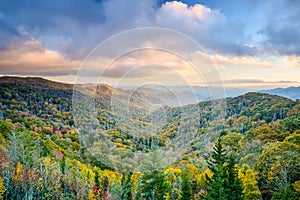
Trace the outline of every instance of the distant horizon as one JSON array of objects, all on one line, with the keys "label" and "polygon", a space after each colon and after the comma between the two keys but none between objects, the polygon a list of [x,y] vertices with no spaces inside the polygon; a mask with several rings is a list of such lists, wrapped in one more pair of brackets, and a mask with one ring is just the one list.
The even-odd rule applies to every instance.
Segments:
[{"label": "distant horizon", "polygon": [[178,200],[199,199],[300,199],[300,0],[86,0],[29,0],[0,0],[0,170],[0,199],[103,199],[107,200],[156,199],[174,199]]},{"label": "distant horizon", "polygon": [[[103,84],[116,85],[139,85],[148,82],[154,82],[164,85],[180,85],[184,84],[197,85],[220,85],[224,82],[225,87],[252,89],[261,89],[281,87],[299,86],[300,64],[300,31],[295,27],[300,27],[300,15],[298,11],[300,5],[298,1],[283,0],[267,1],[238,0],[218,1],[190,1],[186,0],[180,1],[170,0],[132,1],[128,3],[117,0],[103,1],[92,1],[76,4],[54,0],[49,7],[48,2],[40,3],[30,6],[30,2],[16,6],[12,1],[0,3],[0,67],[0,75],[40,76],[50,80],[69,83],[74,83],[79,73],[78,83],[96,83],[100,77]],[[73,12],[80,7],[81,12]]]},{"label": "distant horizon", "polygon": [[[237,89],[244,90],[244,92],[250,91],[249,92],[254,91],[252,92],[268,89],[266,90],[275,89],[279,88],[278,89],[282,88],[283,89],[287,88],[300,87],[300,82],[299,85],[290,85],[280,86],[278,85],[274,86],[270,86],[264,85],[266,86],[260,85],[261,86],[242,87],[244,86],[236,87],[232,87],[224,86],[225,90],[226,88],[231,89]],[[0,78],[5,77],[10,77],[15,78],[13,77],[20,78],[41,78],[50,81],[66,84],[70,84],[72,85],[76,84],[74,82],[70,82],[63,80],[59,80],[54,78],[35,75],[0,75]],[[213,88],[215,86],[207,85],[209,86],[201,85],[166,85],[164,86],[173,87],[200,87],[204,88],[209,87]],[[126,89],[131,89],[136,87],[136,85],[122,85],[115,88]],[[84,83],[76,83],[79,84],[96,84],[95,82],[86,82]],[[113,86],[107,83],[99,82],[101,83],[96,83],[99,84],[104,84],[113,87]],[[222,88],[220,87],[215,87],[218,88]]]}]

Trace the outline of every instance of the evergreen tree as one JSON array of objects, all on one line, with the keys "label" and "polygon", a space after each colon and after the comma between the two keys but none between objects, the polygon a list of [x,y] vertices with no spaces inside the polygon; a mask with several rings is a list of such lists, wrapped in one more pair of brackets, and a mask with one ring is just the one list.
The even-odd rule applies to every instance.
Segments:
[{"label": "evergreen tree", "polygon": [[208,163],[209,168],[213,174],[212,178],[207,177],[210,183],[210,186],[207,192],[206,198],[210,200],[218,199],[220,200],[227,199],[228,191],[226,187],[228,184],[228,180],[226,176],[226,169],[224,165],[224,164],[226,160],[226,153],[222,146],[221,139],[219,138],[216,143],[212,153],[211,159]]},{"label": "evergreen tree", "polygon": [[98,197],[99,195],[99,191],[101,187],[101,184],[99,180],[100,176],[99,178],[99,172],[97,168],[95,167],[94,173],[95,172],[94,180],[95,184],[93,188],[94,192],[94,194],[95,192]]},{"label": "evergreen tree", "polygon": [[293,200],[297,199],[295,193],[290,186],[291,185],[287,185],[283,187],[282,186],[279,191],[275,193],[271,199],[272,200]]},{"label": "evergreen tree", "polygon": [[164,175],[162,171],[163,170],[155,170],[153,171],[145,172],[142,178],[142,180],[140,184],[141,190],[141,195],[143,199],[151,200],[158,199],[164,199],[164,197],[166,194],[166,187],[164,183]]},{"label": "evergreen tree", "polygon": [[121,183],[121,189],[120,196],[122,200],[131,200],[132,198],[132,186],[131,179],[130,181],[131,175],[129,174],[125,174],[122,176]]},{"label": "evergreen tree", "polygon": [[242,183],[238,177],[238,171],[235,165],[235,160],[234,156],[230,156],[227,158],[225,150],[223,149],[221,139],[219,138],[216,143],[212,154],[211,159],[208,163],[209,168],[213,174],[212,178],[207,177],[210,183],[210,186],[208,190],[206,198],[209,199],[216,199],[223,200],[221,199],[238,200],[244,200],[243,194],[243,190]]},{"label": "evergreen tree", "polygon": [[215,174],[218,169],[218,168],[223,167],[224,164],[227,158],[225,149],[223,149],[222,143],[220,138],[219,138],[216,143],[211,156],[211,160],[209,161],[208,162],[208,166],[211,171]]},{"label": "evergreen tree", "polygon": [[183,172],[182,177],[182,200],[190,200],[191,194],[191,189],[189,183],[189,177],[187,173],[185,172]]},{"label": "evergreen tree", "polygon": [[228,164],[227,168],[228,172],[228,186],[227,186],[230,192],[230,194],[228,197],[228,199],[235,200],[240,200],[244,199],[243,194],[243,188],[241,180],[238,177],[238,170],[236,166],[235,165],[235,158],[232,154],[231,156],[229,156]]}]

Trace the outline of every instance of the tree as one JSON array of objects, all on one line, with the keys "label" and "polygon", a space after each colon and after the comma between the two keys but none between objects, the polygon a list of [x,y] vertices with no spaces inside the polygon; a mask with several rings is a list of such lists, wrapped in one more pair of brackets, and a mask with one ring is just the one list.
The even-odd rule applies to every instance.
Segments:
[{"label": "tree", "polygon": [[208,166],[209,168],[213,174],[212,178],[208,178],[210,186],[207,192],[206,198],[210,200],[217,199],[222,200],[226,200],[228,195],[228,191],[226,187],[227,184],[228,186],[228,180],[226,174],[226,169],[224,165],[226,160],[227,159],[225,150],[223,149],[221,139],[219,138],[216,143],[212,153],[211,159],[212,160],[208,161]]},{"label": "tree", "polygon": [[200,184],[198,183],[200,179],[200,173],[196,166],[192,164],[186,164],[186,166],[182,168],[182,176],[181,174],[182,180],[182,199],[187,200],[191,199],[192,195],[193,195],[199,192],[200,188]]},{"label": "tree", "polygon": [[188,174],[184,171],[183,170],[182,177],[182,200],[189,200],[192,194],[191,189],[189,183],[189,179]]},{"label": "tree", "polygon": [[244,165],[242,169],[240,169],[238,173],[238,177],[242,180],[243,186],[243,192],[245,199],[250,200],[260,200],[261,198],[261,194],[258,187],[257,183],[256,176],[255,172],[252,170],[246,165]]},{"label": "tree", "polygon": [[164,199],[165,194],[166,196],[167,190],[165,183],[164,185],[164,180],[165,178],[162,170],[156,170],[152,171],[149,171],[144,173],[141,180],[140,184],[141,192],[142,199],[150,200],[159,199]]},{"label": "tree", "polygon": [[222,145],[221,139],[219,138],[216,143],[212,154],[211,159],[208,163],[209,168],[213,174],[211,178],[207,176],[210,186],[207,192],[206,199],[218,199],[222,200],[223,199],[242,200],[244,199],[242,191],[243,191],[242,184],[238,176],[238,171],[236,165],[235,158],[232,154],[228,159]]},{"label": "tree", "polygon": [[237,150],[240,148],[241,144],[241,140],[242,140],[244,136],[240,133],[237,133],[233,132],[232,133],[228,133],[227,135],[222,136],[222,141],[224,145],[228,146],[232,149],[236,151]]},{"label": "tree", "polygon": [[295,195],[293,190],[292,189],[288,179],[288,175],[287,168],[288,166],[280,156],[277,156],[275,162],[272,166],[268,174],[268,180],[270,181],[270,185],[275,191],[273,196],[272,199],[292,200],[295,199]]},{"label": "tree", "polygon": [[11,192],[10,197],[12,199],[21,199],[21,198],[26,195],[24,193],[27,191],[24,191],[24,171],[20,162],[17,162],[17,164],[15,168],[15,171],[12,177],[13,185],[14,186],[12,191],[9,192]]},{"label": "tree", "polygon": [[238,177],[238,170],[236,166],[235,158],[232,154],[229,158],[227,167],[228,175],[228,186],[227,186],[230,193],[229,199],[236,200],[240,200],[244,199],[243,194],[243,189],[241,180]]},{"label": "tree", "polygon": [[172,166],[170,166],[164,171],[165,177],[165,183],[167,191],[167,195],[166,193],[165,198],[167,200],[177,200],[181,199],[181,192],[182,194],[181,188],[181,184],[182,180],[180,176],[181,174],[181,170]]},{"label": "tree", "polygon": [[[285,188],[289,184],[293,183],[299,179],[300,170],[300,146],[296,144],[291,142],[284,141],[264,150],[260,156],[255,167],[259,173],[258,181],[258,185],[260,190],[262,194],[263,199],[271,199],[274,194],[274,192],[280,190],[280,188]],[[285,185],[284,187],[280,186],[283,182]],[[287,178],[285,181],[285,177],[284,173],[286,173]]]},{"label": "tree", "polygon": [[3,138],[8,139],[9,135],[12,131],[12,127],[11,124],[9,124],[6,122],[2,120],[0,120],[0,133],[5,137]]},{"label": "tree", "polygon": [[0,199],[4,198],[3,197],[4,192],[5,194],[6,189],[4,185],[2,177],[0,177]]},{"label": "tree", "polygon": [[123,200],[131,200],[132,198],[132,187],[131,178],[131,174],[123,174],[121,181],[121,185],[120,198]]},{"label": "tree", "polygon": [[215,174],[218,168],[223,167],[224,164],[227,158],[225,149],[223,148],[222,143],[220,138],[219,138],[216,143],[213,149],[212,156],[211,154],[211,159],[212,160],[208,161],[208,166],[211,171],[211,172]]},{"label": "tree", "polygon": [[289,184],[284,186],[272,196],[271,200],[293,200],[297,199],[295,193],[292,189],[290,185]]}]

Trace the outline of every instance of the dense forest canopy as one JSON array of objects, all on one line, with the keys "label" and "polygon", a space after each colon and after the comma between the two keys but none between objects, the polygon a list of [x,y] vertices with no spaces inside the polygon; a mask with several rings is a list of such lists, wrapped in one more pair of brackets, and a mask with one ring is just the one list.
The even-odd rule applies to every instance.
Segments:
[{"label": "dense forest canopy", "polygon": [[[133,116],[124,120],[116,120],[120,112],[111,109],[111,94],[125,95],[126,91],[116,89],[106,85],[98,85],[97,90],[96,112],[94,116],[79,115],[80,123],[73,118],[75,109],[72,105],[73,85],[53,82],[39,78],[27,78],[1,77],[0,85],[0,199],[143,199],[292,199],[300,199],[300,102],[278,96],[260,93],[248,93],[239,97],[213,100],[179,107],[164,106],[164,119],[158,125],[151,122],[152,116],[160,116],[160,109],[148,114],[143,108],[153,103],[164,103],[164,100],[146,93],[136,93],[130,103]],[[176,147],[184,149],[179,159],[175,160],[169,165],[165,165],[164,159],[159,152],[169,150],[170,145],[178,154]],[[144,127],[155,127],[156,135],[138,135],[137,131]],[[93,153],[94,148],[107,145],[108,152]],[[147,158],[138,163],[134,156],[147,154]],[[125,158],[131,158],[131,165],[124,165]],[[90,94],[87,88],[83,98],[88,98]],[[140,166],[132,171],[132,166]],[[171,145],[174,140],[178,141],[175,145]]]}]

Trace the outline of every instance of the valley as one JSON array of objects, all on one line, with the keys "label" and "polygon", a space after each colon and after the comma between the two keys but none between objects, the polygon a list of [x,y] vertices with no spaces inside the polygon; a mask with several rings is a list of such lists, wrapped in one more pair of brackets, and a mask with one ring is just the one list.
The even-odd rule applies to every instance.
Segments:
[{"label": "valley", "polygon": [[[21,199],[25,196],[35,198],[42,198],[89,199],[148,199],[153,195],[158,199],[201,199],[212,198],[217,189],[213,184],[223,184],[228,191],[238,191],[247,199],[278,199],[299,198],[300,156],[300,103],[280,96],[252,92],[239,96],[200,102],[179,107],[171,104],[164,99],[145,91],[131,92],[125,89],[116,89],[106,85],[98,85],[95,92],[87,85],[80,85],[80,91],[74,99],[73,85],[54,82],[38,78],[0,77],[0,161],[0,196],[5,199]],[[226,174],[233,173],[241,189],[233,188],[214,178],[220,173],[226,176],[221,180],[233,181]],[[92,113],[86,111],[87,107],[93,99]]]}]

